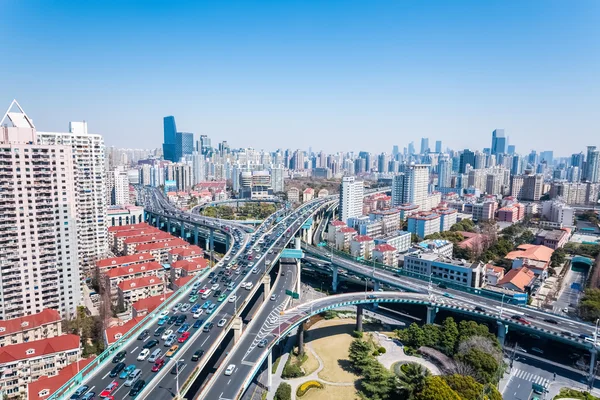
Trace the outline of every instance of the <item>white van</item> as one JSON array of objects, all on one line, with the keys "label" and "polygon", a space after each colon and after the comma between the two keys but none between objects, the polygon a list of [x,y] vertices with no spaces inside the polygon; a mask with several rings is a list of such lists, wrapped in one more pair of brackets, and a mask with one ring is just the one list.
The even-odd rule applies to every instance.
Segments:
[{"label": "white van", "polygon": [[209,298],[212,292],[212,289],[206,289],[206,291],[202,294],[201,298],[204,299],[208,299],[208,296]]},{"label": "white van", "polygon": [[159,358],[162,353],[162,351],[161,349],[157,349],[155,350],[154,350],[148,359],[149,362],[153,363]]}]

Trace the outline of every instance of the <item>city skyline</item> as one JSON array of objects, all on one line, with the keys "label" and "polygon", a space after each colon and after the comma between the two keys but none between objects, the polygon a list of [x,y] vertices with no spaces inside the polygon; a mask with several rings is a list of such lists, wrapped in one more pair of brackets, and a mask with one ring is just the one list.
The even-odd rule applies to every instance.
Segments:
[{"label": "city skyline", "polygon": [[[598,53],[590,50],[598,47],[598,28],[591,25],[599,14],[597,2],[579,2],[577,9],[561,2],[416,4],[370,2],[368,8],[354,2],[346,3],[273,5],[269,7],[183,4],[141,10],[137,5],[119,6],[116,24],[105,24],[118,11],[111,5],[96,6],[70,4],[60,7],[14,3],[5,8],[13,17],[2,27],[3,46],[14,55],[5,67],[12,78],[5,83],[3,101],[8,104],[14,97],[36,117],[36,123],[58,131],[65,120],[87,120],[92,131],[102,133],[108,146],[136,147],[137,143],[151,143],[158,147],[162,141],[162,117],[174,114],[182,131],[210,135],[215,142],[226,140],[238,147],[271,148],[321,148],[327,152],[363,149],[373,152],[389,151],[395,143],[405,145],[424,136],[456,149],[489,147],[489,131],[502,128],[521,154],[540,148],[538,138],[543,134],[545,148],[564,149],[565,155],[582,150],[585,140],[597,135]],[[165,21],[178,20],[165,31],[153,23],[157,17]],[[23,16],[35,30],[13,22]]]}]

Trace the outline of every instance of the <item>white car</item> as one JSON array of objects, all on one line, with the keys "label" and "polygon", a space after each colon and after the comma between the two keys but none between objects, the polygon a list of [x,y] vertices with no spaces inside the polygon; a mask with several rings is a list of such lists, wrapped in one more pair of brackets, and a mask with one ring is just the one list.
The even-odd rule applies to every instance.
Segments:
[{"label": "white car", "polygon": [[137,358],[138,361],[143,361],[147,358],[150,353],[150,350],[148,349],[143,349],[140,353]]},{"label": "white car", "polygon": [[251,290],[253,288],[253,284],[252,282],[248,282],[246,285],[245,289],[247,290]]},{"label": "white car", "polygon": [[161,312],[160,316],[164,316],[162,317],[169,315],[169,310],[163,310],[165,311]]},{"label": "white car", "polygon": [[224,259],[226,261],[230,260],[230,256],[225,256]]},{"label": "white car", "polygon": [[224,318],[220,319],[217,325],[219,327],[223,327],[227,322],[228,321]]},{"label": "white car", "polygon": [[182,311],[180,312],[185,312],[191,308],[191,305],[188,303],[187,303],[183,305],[180,310]]},{"label": "white car", "polygon": [[167,339],[173,332],[173,330],[169,329],[168,331],[167,329],[161,337],[162,340],[167,340]]},{"label": "white car", "polygon": [[236,367],[235,364],[230,364],[226,369],[224,374],[227,376],[228,376],[232,375]]},{"label": "white car", "polygon": [[182,305],[181,303],[177,303],[173,308],[172,310],[175,312],[176,312],[180,309]]},{"label": "white car", "polygon": [[237,297],[236,295],[232,295],[230,296],[228,301],[231,303],[236,302],[234,301],[238,298]]},{"label": "white car", "polygon": [[193,318],[198,318],[202,315],[204,311],[203,309],[199,309],[196,313],[193,314]]},{"label": "white car", "polygon": [[218,284],[214,284],[211,288],[211,290],[215,291],[219,289],[220,285]]},{"label": "white car", "polygon": [[248,267],[253,267],[254,265],[254,263],[252,262],[248,264]]}]

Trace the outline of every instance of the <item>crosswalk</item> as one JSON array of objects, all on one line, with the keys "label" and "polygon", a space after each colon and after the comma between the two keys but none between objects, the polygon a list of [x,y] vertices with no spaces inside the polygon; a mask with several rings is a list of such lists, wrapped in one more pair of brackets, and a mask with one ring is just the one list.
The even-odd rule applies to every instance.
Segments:
[{"label": "crosswalk", "polygon": [[512,371],[514,371],[512,375],[518,378],[537,384],[547,387],[550,381],[550,380],[537,375],[517,368]]}]

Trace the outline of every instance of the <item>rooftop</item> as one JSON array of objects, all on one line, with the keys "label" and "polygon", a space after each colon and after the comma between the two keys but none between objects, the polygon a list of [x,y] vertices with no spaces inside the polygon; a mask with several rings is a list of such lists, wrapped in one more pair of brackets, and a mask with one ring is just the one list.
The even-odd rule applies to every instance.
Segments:
[{"label": "rooftop", "polygon": [[382,244],[380,244],[375,246],[374,249],[376,251],[383,252],[392,251],[396,251],[397,249],[393,246],[386,243]]},{"label": "rooftop", "polygon": [[358,235],[352,240],[359,242],[368,242],[373,241],[373,238],[369,237],[371,236],[363,235]]},{"label": "rooftop", "polygon": [[144,235],[137,235],[133,237],[129,237],[123,242],[126,244],[152,242],[150,241],[161,240],[174,239],[176,238],[167,232],[161,232],[154,232],[150,234]]},{"label": "rooftop", "polygon": [[115,226],[109,227],[108,230],[110,232],[117,232],[129,230],[140,229],[149,228],[151,227],[148,223],[142,222],[144,223],[132,224],[131,225]]},{"label": "rooftop", "polygon": [[163,282],[160,278],[153,276],[145,277],[136,278],[125,280],[119,283],[118,286],[122,291],[126,291],[133,290],[145,287],[163,284]]},{"label": "rooftop", "polygon": [[347,227],[345,227],[340,229],[340,232],[345,233],[356,233],[356,232],[353,228]]},{"label": "rooftop", "polygon": [[171,291],[164,294],[159,295],[155,296],[151,296],[141,300],[139,300],[133,303],[132,306],[138,313],[142,311],[150,312],[157,308],[161,304],[169,298],[174,292]]},{"label": "rooftop", "polygon": [[28,397],[30,399],[46,399],[63,385],[70,379],[75,376],[78,372],[94,360],[95,356],[89,358],[80,360],[78,362],[69,364],[59,371],[57,375],[49,377],[45,376],[40,377],[39,379],[27,385]]},{"label": "rooftop", "polygon": [[168,249],[174,247],[190,246],[188,242],[180,238],[175,238],[164,242],[152,243],[148,243],[140,244],[136,246],[136,251],[142,253],[140,252],[144,252],[161,249]]},{"label": "rooftop", "polygon": [[110,269],[104,274],[110,279],[130,275],[152,271],[163,270],[163,266],[155,261],[151,261],[153,262],[138,264],[130,265],[122,267]]},{"label": "rooftop", "polygon": [[139,263],[153,261],[155,260],[154,256],[145,252],[144,254],[132,254],[134,255],[116,257],[100,260],[96,262],[96,267],[103,268],[113,266],[126,265],[135,263]]},{"label": "rooftop", "polygon": [[109,328],[105,330],[105,338],[106,342],[110,345],[110,344],[114,343],[121,338],[121,336],[133,328],[140,322],[142,321],[144,317],[135,317],[130,320],[120,325],[114,326]]},{"label": "rooftop", "polygon": [[535,278],[535,273],[531,271],[528,268],[524,267],[519,269],[512,269],[500,280],[497,283],[498,286],[504,285],[510,283],[521,290],[521,291],[525,291],[525,288],[530,285]]},{"label": "rooftop", "polygon": [[79,349],[80,345],[80,336],[72,334],[65,335],[18,344],[0,347],[0,364],[3,364],[25,359],[34,358],[57,353]]},{"label": "rooftop", "polygon": [[36,328],[48,324],[61,321],[60,313],[53,309],[44,309],[39,313],[17,318],[6,320],[0,320],[0,337],[27,330]]},{"label": "rooftop", "polygon": [[509,252],[505,258],[510,260],[527,258],[528,259],[536,261],[550,262],[551,257],[554,251],[550,248],[546,246],[540,245],[523,244],[518,246],[516,251]]}]

